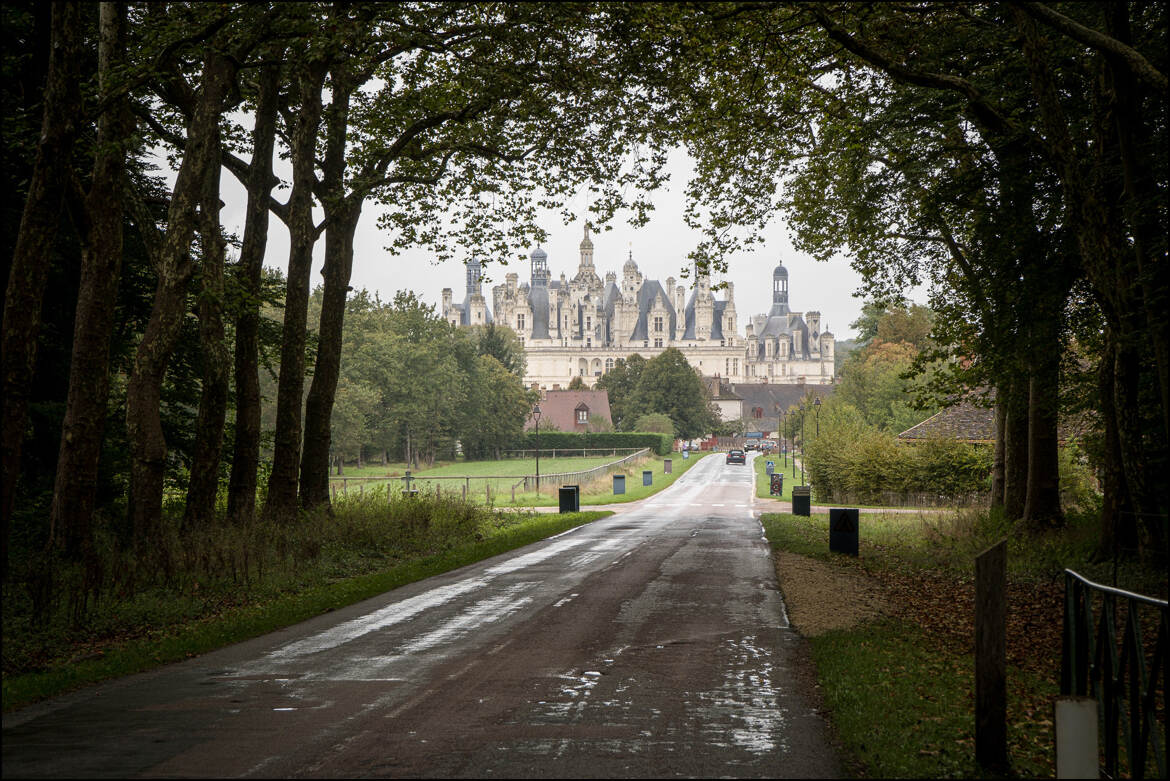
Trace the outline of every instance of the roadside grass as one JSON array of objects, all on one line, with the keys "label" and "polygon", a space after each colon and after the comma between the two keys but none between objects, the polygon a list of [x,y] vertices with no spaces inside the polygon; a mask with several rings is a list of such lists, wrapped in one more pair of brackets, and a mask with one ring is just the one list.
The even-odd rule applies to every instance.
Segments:
[{"label": "roadside grass", "polygon": [[[772,498],[791,502],[791,491],[793,486],[799,483],[799,477],[793,478],[792,467],[794,460],[789,453],[787,466],[784,455],[772,453],[767,455],[757,454],[751,461],[754,470],[755,478],[756,498]],[[766,463],[769,459],[773,461],[775,472],[784,474],[783,487],[783,495],[774,498],[770,493],[770,481],[766,471]],[[796,471],[799,475],[799,466]]]},{"label": "roadside grass", "polygon": [[[861,571],[879,583],[891,606],[889,616],[854,627],[808,638],[826,708],[848,754],[863,770],[863,777],[986,777],[974,760],[974,557],[1001,539],[1008,539],[1008,735],[1012,777],[1054,776],[1052,701],[1059,691],[1062,571],[1067,566],[1099,582],[1112,582],[1111,565],[1090,563],[1096,529],[1091,516],[1070,516],[1069,527],[1057,533],[1030,536],[984,510],[963,509],[864,515],[860,518],[858,559],[828,552],[828,516],[762,515],[761,522],[773,548],[817,559],[843,570]],[[1118,586],[1165,599],[1165,575],[1130,563],[1117,566]]]},{"label": "roadside grass", "polygon": [[[596,478],[581,485],[580,506],[626,503],[646,498],[667,488],[706,455],[692,455],[684,460],[681,453],[676,452],[666,456],[652,455],[644,459],[633,461],[612,473]],[[534,491],[525,493],[517,492],[516,505],[511,505],[510,497],[500,497],[499,506],[558,506],[559,500],[559,486],[542,486],[539,495]],[[613,492],[613,474],[625,474],[625,493],[616,496]],[[652,472],[652,484],[648,486],[643,485],[643,471]],[[672,460],[672,473],[665,473],[664,461],[668,459]]]},{"label": "roadside grass", "polygon": [[[535,474],[537,462],[532,457],[483,461],[462,461],[441,463],[431,468],[411,471],[413,487],[432,490],[436,484],[445,492],[462,493],[464,486],[468,487],[468,498],[486,501],[485,486],[489,486],[492,498],[511,493],[510,489],[522,476]],[[405,464],[390,464],[385,466],[375,465],[347,469],[344,475],[331,475],[330,484],[336,495],[352,495],[380,489],[384,493],[388,484],[397,492],[404,487]],[[575,456],[541,457],[540,470],[543,474],[583,471],[610,463],[621,458],[622,454],[587,457]],[[468,484],[452,478],[469,477]],[[448,478],[440,480],[431,480],[427,478]]]},{"label": "roadside grass", "polygon": [[[49,605],[36,605],[36,587],[46,584],[31,571],[16,573],[4,593],[3,707],[6,711],[107,679],[139,672],[251,638],[410,583],[500,554],[611,514],[599,511],[564,514],[498,512],[448,498],[399,499],[388,504],[384,493],[380,500],[367,496],[336,503],[332,518],[323,513],[307,514],[288,524],[262,524],[246,529],[224,526],[197,535],[173,536],[169,550],[120,554],[108,551],[105,566],[121,568],[122,576],[108,572],[106,588],[93,595],[69,590],[87,575],[56,563],[51,581],[57,589]],[[170,571],[159,568],[159,559],[170,559]],[[80,601],[89,604],[84,613],[76,610]]]}]

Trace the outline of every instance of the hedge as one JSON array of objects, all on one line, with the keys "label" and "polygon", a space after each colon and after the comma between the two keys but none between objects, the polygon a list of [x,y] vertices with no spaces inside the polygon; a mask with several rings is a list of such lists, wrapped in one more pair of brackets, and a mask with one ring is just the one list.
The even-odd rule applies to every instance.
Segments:
[{"label": "hedge", "polygon": [[892,501],[901,503],[913,497],[933,496],[938,500],[957,500],[985,496],[990,489],[991,447],[984,445],[974,445],[951,440],[932,440],[919,443],[900,443],[890,434],[848,426],[833,430],[822,427],[821,436],[807,443],[806,465],[817,501],[827,502],[842,501],[876,504]]},{"label": "hedge", "polygon": [[[659,455],[669,455],[673,449],[674,439],[670,435],[658,433],[634,432],[585,432],[540,432],[539,439],[539,449],[610,448],[636,448],[649,447]],[[525,433],[514,447],[518,449],[535,449],[537,445],[536,433],[530,431]]]}]

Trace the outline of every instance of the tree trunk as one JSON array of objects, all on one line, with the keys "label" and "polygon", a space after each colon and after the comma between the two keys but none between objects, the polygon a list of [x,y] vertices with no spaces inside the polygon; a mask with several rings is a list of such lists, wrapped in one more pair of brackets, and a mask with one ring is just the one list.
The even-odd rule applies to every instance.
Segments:
[{"label": "tree trunk", "polygon": [[81,30],[80,3],[59,1],[52,6],[49,62],[44,91],[42,130],[6,285],[2,326],[3,414],[0,435],[2,450],[2,479],[3,549],[0,553],[1,576],[7,577],[8,543],[15,492],[20,472],[21,452],[27,422],[28,402],[35,365],[44,289],[60,222],[62,205],[71,175],[70,164],[82,109],[80,89]]},{"label": "tree trunk", "polygon": [[[123,245],[124,200],[126,191],[126,145],[135,127],[126,99],[115,99],[98,121],[92,184],[84,205],[88,227],[82,243],[81,271],[67,397],[50,517],[51,537],[70,559],[78,559],[91,548],[96,489],[109,386],[109,351],[114,322]],[[98,67],[99,83],[107,85],[124,57],[125,39],[125,8],[117,3],[101,3]]]},{"label": "tree trunk", "polygon": [[[196,424],[194,448],[182,527],[188,529],[213,522],[219,483],[219,472],[229,387],[229,360],[222,317],[224,294],[224,244],[219,221],[220,199],[220,165],[210,165],[206,174],[201,209],[202,290],[198,308],[200,331],[202,380],[201,397]],[[217,134],[215,149],[215,158],[221,157]]]},{"label": "tree trunk", "polygon": [[[273,157],[277,115],[280,65],[276,62],[263,66],[260,72],[255,124],[252,139],[253,150],[247,183],[248,197],[244,231],[239,260],[239,281],[246,301],[236,323],[236,340],[234,362],[236,401],[235,432],[228,498],[228,517],[233,523],[244,524],[254,520],[261,431],[261,395],[259,377],[259,360],[260,290],[269,222],[269,201],[273,184]],[[285,50],[281,47],[271,54],[279,56]]]},{"label": "tree trunk", "polygon": [[174,187],[168,211],[167,230],[155,259],[158,278],[152,311],[137,351],[127,388],[127,432],[131,451],[130,516],[136,544],[148,545],[153,542],[160,518],[165,474],[166,446],[160,415],[161,386],[185,313],[187,285],[193,269],[190,247],[196,225],[197,211],[209,166],[219,166],[218,124],[227,90],[234,73],[232,62],[222,55],[209,51],[205,58],[203,82],[192,117],[188,124],[186,150]]},{"label": "tree trunk", "polygon": [[1028,389],[1028,446],[1027,483],[1024,519],[1034,529],[1050,528],[1064,523],[1060,501],[1058,420],[1059,412],[1059,393],[1062,317],[1065,294],[1059,271],[1054,269],[1044,279],[1047,288],[1033,299],[1032,316],[1029,332],[1031,360]]},{"label": "tree trunk", "polygon": [[324,64],[316,60],[307,65],[299,77],[301,105],[298,111],[292,138],[293,187],[289,202],[290,251],[278,391],[273,464],[264,511],[267,518],[286,519],[293,517],[297,511],[298,468],[301,452],[301,407],[303,399],[307,315],[313,247],[316,237],[312,219],[312,191],[315,163],[315,147],[321,112],[321,92],[326,71]]},{"label": "tree trunk", "polygon": [[329,503],[328,484],[328,457],[330,445],[330,422],[340,370],[345,305],[353,262],[353,240],[360,212],[355,209],[351,212],[333,213],[327,233],[324,272],[325,280],[317,356],[305,412],[305,444],[301,470],[302,506],[307,509]]},{"label": "tree trunk", "polygon": [[1002,390],[997,390],[997,399],[994,407],[995,425],[995,440],[992,470],[991,507],[1003,510],[1005,499],[1005,437],[1006,405],[1002,400],[1005,395]]},{"label": "tree trunk", "polygon": [[306,443],[301,462],[301,503],[306,509],[329,504],[328,479],[328,457],[331,435],[331,417],[339,375],[346,299],[353,264],[353,240],[361,210],[361,195],[346,199],[344,193],[349,110],[352,85],[347,63],[340,60],[331,70],[332,98],[326,114],[326,145],[322,167],[323,206],[329,226],[325,237],[324,286],[318,350],[305,412]]},{"label": "tree trunk", "polygon": [[1015,520],[1023,517],[1026,502],[1028,435],[1026,379],[1018,377],[1011,380],[1005,401],[1004,442],[1004,513],[1009,518]]},{"label": "tree trunk", "polygon": [[1101,472],[1101,483],[1103,499],[1099,541],[1093,557],[1097,561],[1108,561],[1124,550],[1136,551],[1138,545],[1137,528],[1122,469],[1121,449],[1114,398],[1116,363],[1116,347],[1111,333],[1107,328],[1106,337],[1106,346],[1098,371],[1098,390],[1105,451]]}]

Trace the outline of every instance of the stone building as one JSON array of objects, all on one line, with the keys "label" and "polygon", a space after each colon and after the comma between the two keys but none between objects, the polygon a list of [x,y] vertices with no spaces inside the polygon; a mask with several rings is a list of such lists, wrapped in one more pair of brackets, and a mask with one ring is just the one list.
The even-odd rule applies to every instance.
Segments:
[{"label": "stone building", "polygon": [[489,312],[483,292],[480,262],[468,262],[466,295],[463,304],[455,304],[451,288],[443,289],[442,316],[454,325],[476,325],[494,321],[514,329],[524,345],[527,363],[526,384],[548,390],[566,387],[573,377],[581,377],[590,386],[619,360],[637,354],[649,359],[674,346],[700,374],[741,382],[790,382],[831,383],[833,374],[833,334],[821,332],[819,313],[811,312],[805,317],[787,310],[787,271],[778,266],[774,275],[783,273],[782,292],[777,286],[770,314],[753,318],[746,339],[739,334],[733,284],[728,283],[723,301],[714,296],[708,275],[696,271],[695,284],[688,297],[686,287],[670,276],[664,281],[645,279],[630,251],[620,276],[608,271],[603,280],[594,265],[594,246],[586,224],[575,276],[553,279],[546,252],[538,246],[530,256],[530,280],[522,283],[515,272],[506,274],[504,284],[493,287]]}]

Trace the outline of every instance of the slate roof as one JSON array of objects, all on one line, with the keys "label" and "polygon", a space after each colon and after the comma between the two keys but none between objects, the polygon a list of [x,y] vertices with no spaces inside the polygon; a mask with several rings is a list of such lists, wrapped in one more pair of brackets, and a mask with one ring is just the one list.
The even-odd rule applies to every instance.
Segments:
[{"label": "slate roof", "polygon": [[974,443],[995,443],[995,414],[993,409],[978,406],[968,401],[963,401],[956,405],[945,409],[924,421],[900,433],[897,438],[904,441],[918,441],[930,439],[954,439]]},{"label": "slate roof", "polygon": [[[734,383],[730,385],[732,392],[742,397],[742,414],[745,425],[745,431],[773,431],[777,430],[776,406],[783,410],[800,403],[803,398],[810,393],[817,397],[824,398],[832,394],[835,386],[827,385],[755,383]],[[753,418],[753,410],[756,406],[763,410],[763,418]]]},{"label": "slate roof", "polygon": [[[924,421],[898,434],[898,439],[904,441],[920,441],[928,439],[955,439],[972,443],[994,443],[996,437],[994,408],[978,406],[968,401],[964,401],[945,409]],[[1082,436],[1092,430],[1094,423],[1089,416],[1062,416],[1058,423],[1058,439],[1063,442]]]},{"label": "slate roof", "polygon": [[660,295],[664,303],[669,319],[664,337],[673,338],[675,333],[677,319],[675,311],[666,292],[657,280],[646,280],[638,292],[637,304],[639,313],[635,327],[630,339],[635,340],[646,340],[650,338],[648,321],[649,313],[653,306],[655,298]]},{"label": "slate roof", "polygon": [[[543,391],[540,405],[542,413],[540,422],[543,430],[550,422],[558,430],[567,432],[584,431],[586,427],[576,424],[576,411],[582,403],[588,408],[590,423],[598,419],[605,419],[612,427],[612,418],[608,397],[608,390],[555,390]],[[535,422],[530,416],[525,425],[525,430],[535,429]]]}]

